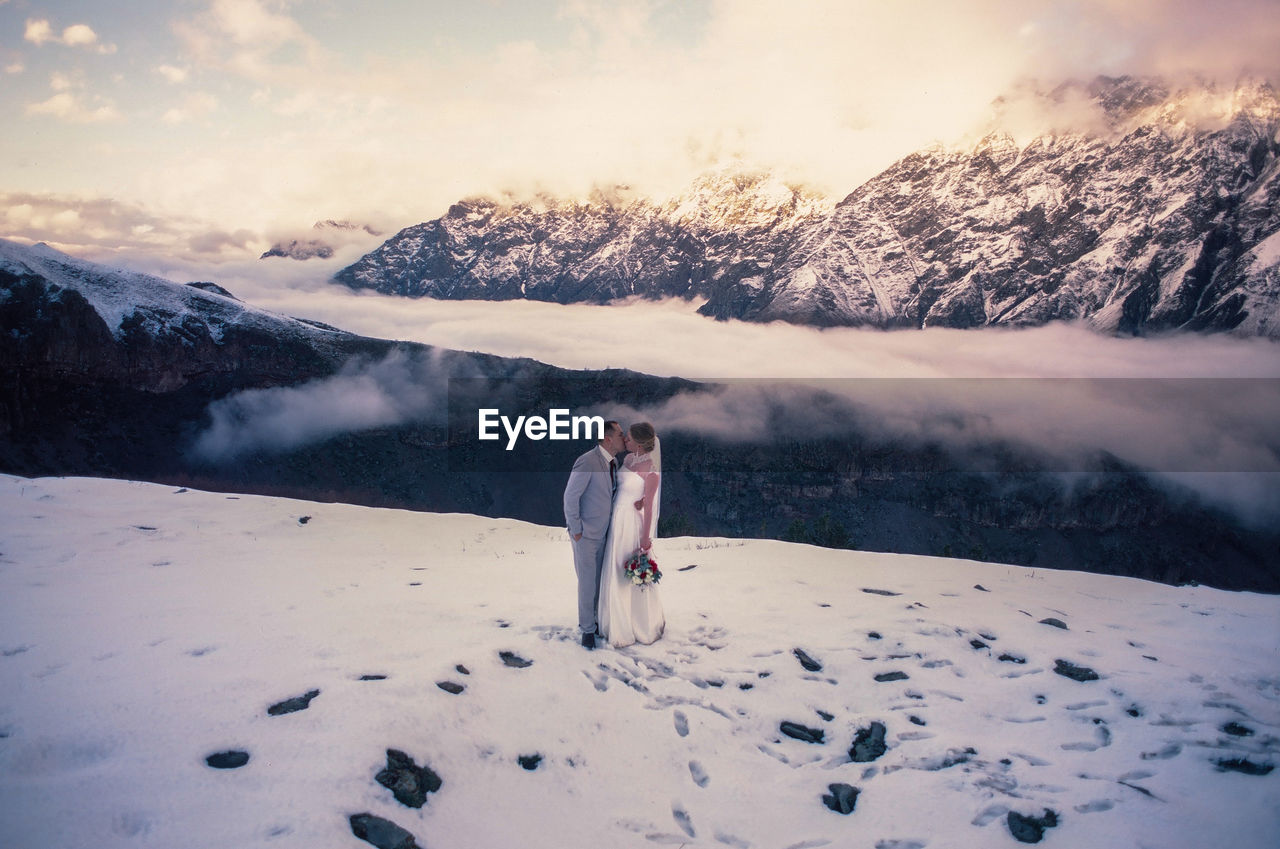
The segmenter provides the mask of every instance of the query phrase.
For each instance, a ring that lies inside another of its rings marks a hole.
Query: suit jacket
[[[612,510],[614,487],[609,470],[609,464],[598,447],[594,447],[577,458],[573,466],[564,494],[564,510],[567,526],[571,535],[582,534],[585,538],[602,539],[607,535]]]

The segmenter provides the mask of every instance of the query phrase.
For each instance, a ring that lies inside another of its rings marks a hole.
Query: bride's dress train
[[[626,562],[639,548],[644,514],[633,505],[644,496],[645,476],[634,471],[625,464],[618,470],[618,484],[610,527],[606,540],[605,554],[601,577],[598,607],[598,620],[600,632],[612,647],[623,647],[635,643],[650,644],[662,636],[665,626],[665,618],[657,585],[642,587],[633,583],[624,570]],[[655,530],[657,523],[659,490],[655,495],[651,522]],[[656,536],[651,529],[650,538]]]

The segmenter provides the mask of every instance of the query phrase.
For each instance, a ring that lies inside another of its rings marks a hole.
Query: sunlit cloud
[[[48,19],[28,19],[25,23],[24,40],[38,46],[50,43],[70,47],[90,48],[104,55],[114,54],[117,50],[116,45],[101,43],[96,32],[86,24],[73,24],[63,29],[61,34],[57,34]]]
[[[51,26],[48,20],[42,19],[28,19],[25,24],[24,39],[38,46],[53,40],[55,37]]]
[[[320,44],[291,16],[271,9],[259,0],[212,0],[207,9],[192,19],[178,23],[174,29],[195,61],[212,68],[225,70],[257,80],[268,80],[284,74],[294,75],[314,65],[321,52]]]
[[[228,235],[208,222],[181,216],[159,216],[137,205],[104,198],[82,198],[47,194],[0,192],[0,228],[6,237],[30,243],[45,242],[70,254],[114,265],[122,258],[135,258],[145,255],[167,255],[180,262],[183,256],[207,256],[210,251],[218,252],[230,245],[241,251],[256,244],[244,234]]]
[[[47,115],[72,123],[98,123],[119,120],[121,115],[111,103],[94,104],[88,102],[84,96],[68,91],[59,91],[47,100],[27,105],[26,112],[33,115]]]

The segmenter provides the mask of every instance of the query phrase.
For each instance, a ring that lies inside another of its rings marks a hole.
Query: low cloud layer
[[[1060,324],[1022,330],[963,330],[884,331],[711,321],[695,314],[693,304],[677,301],[604,307],[543,304],[419,301],[355,293],[313,282],[307,291],[276,289],[270,308],[374,336],[532,359],[572,369],[616,368],[727,384],[718,394],[690,393],[647,408],[621,402],[592,412],[735,440],[836,435],[854,428],[875,439],[941,444],[972,457],[993,443],[1008,443],[1042,456],[1049,467],[1069,473],[1095,467],[1102,451],[1147,470],[1171,487],[1188,488],[1255,521],[1280,519],[1280,444],[1273,424],[1280,420],[1280,344],[1213,334],[1144,339],[1104,337],[1080,326]],[[316,441],[345,430],[388,425],[421,417],[452,375],[390,361],[303,388],[239,395],[215,414],[215,430],[204,439],[209,456]],[[218,281],[249,301],[267,292],[223,278]],[[407,392],[414,382],[432,381],[437,390]],[[391,401],[417,397],[421,404]]]
[[[208,462],[225,462],[252,452],[284,452],[350,432],[400,424],[407,421],[438,416],[442,422],[447,381],[432,357],[416,357],[395,353],[378,363],[354,362],[332,377],[295,386],[242,391],[209,405],[210,424],[199,436],[192,447],[193,457]]]

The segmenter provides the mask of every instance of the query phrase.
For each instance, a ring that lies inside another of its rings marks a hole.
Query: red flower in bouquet
[[[662,577],[656,561],[648,551],[640,550],[632,555],[625,564],[625,572],[632,582],[644,588],[657,583]]]

